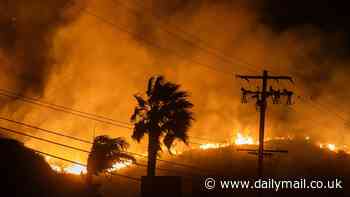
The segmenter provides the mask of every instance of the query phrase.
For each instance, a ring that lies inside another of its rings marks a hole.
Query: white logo
[[[205,183],[205,187],[206,189],[211,190],[215,188],[215,180],[212,178],[206,178]]]

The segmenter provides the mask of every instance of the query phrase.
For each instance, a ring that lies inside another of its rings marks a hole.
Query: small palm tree
[[[188,134],[187,134],[193,120],[193,114],[191,110],[194,105],[188,100],[188,96],[187,92],[178,90],[181,86],[170,82],[166,82],[162,76],[151,77],[148,83],[148,88],[146,92],[146,96],[136,95],[137,105],[131,118],[131,120],[134,124],[132,138],[139,142],[143,138],[145,134],[148,134],[148,161],[147,176],[155,176],[156,161],[158,153],[161,149],[161,139],[169,151],[175,139],[178,139],[187,144]]]
[[[105,135],[101,135],[103,136],[98,136],[94,139],[91,151],[88,157],[87,168],[87,184],[91,185],[92,181],[92,176],[106,171],[107,170],[112,168],[115,162],[121,162],[126,160],[130,160],[134,163],[136,162],[135,158],[125,152],[129,146],[126,140],[120,137],[116,138],[111,138]]]

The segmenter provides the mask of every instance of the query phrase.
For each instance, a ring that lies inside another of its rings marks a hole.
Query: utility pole
[[[287,96],[287,104],[292,104],[292,98],[293,92],[285,89],[281,90],[274,90],[271,85],[268,91],[268,80],[274,80],[278,81],[283,80],[287,80],[293,83],[292,77],[286,76],[274,76],[268,75],[268,71],[264,70],[261,76],[256,76],[236,75],[237,78],[247,80],[245,81],[254,80],[262,80],[262,89],[257,91],[247,90],[242,87],[241,89],[242,95],[242,103],[248,103],[248,96],[251,96],[251,98],[255,98],[256,100],[257,109],[260,111],[259,130],[259,138],[258,161],[258,175],[261,179],[263,175],[263,164],[264,154],[269,155],[273,152],[286,152],[282,151],[264,150],[264,137],[265,119],[265,115],[267,107],[267,101],[270,96],[274,104],[279,104],[281,96]],[[251,153],[255,150],[246,150]]]

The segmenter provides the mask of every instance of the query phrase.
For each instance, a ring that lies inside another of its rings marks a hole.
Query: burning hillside
[[[244,134],[240,132],[237,132],[236,137],[231,139],[231,143],[206,143],[200,145],[196,147],[194,146],[190,149],[182,151],[177,151],[174,148],[173,154],[174,154],[173,158],[169,157],[168,159],[173,159],[177,160],[176,156],[177,157],[182,157],[183,153],[185,155],[192,151],[200,150],[219,149],[227,148],[232,147],[238,149],[243,146],[246,147],[252,147],[257,150],[258,141],[254,140],[254,138],[248,134]],[[273,144],[278,144],[284,146],[285,148],[286,144],[295,143],[298,141],[302,140],[304,144],[309,144],[320,149],[320,150],[325,149],[332,152],[338,153],[349,154],[350,156],[350,151],[346,145],[338,145],[330,143],[323,143],[317,142],[313,140],[308,136],[303,139],[295,139],[289,136],[283,137],[267,137],[265,143],[270,147],[274,147]],[[82,174],[86,174],[86,168],[84,164],[86,162],[81,162],[81,165],[77,164],[73,164],[65,162],[52,158],[48,156],[45,156],[46,161],[48,162],[53,170],[60,173],[65,173],[78,175]],[[133,165],[131,160],[127,160],[122,162],[116,162],[111,169],[107,170],[110,172],[116,171],[127,168]],[[236,149],[231,151],[237,151]]]
[[[7,90],[82,111],[105,116],[123,122],[128,122],[133,105],[132,96],[144,88],[143,81],[155,74],[161,74],[173,81],[178,82],[190,92],[195,107],[196,121],[191,129],[191,136],[227,139],[232,129],[248,124],[252,131],[257,131],[254,107],[241,106],[238,91],[241,86],[256,87],[254,82],[234,83],[232,76],[238,73],[257,73],[263,66],[276,73],[290,73],[298,81],[298,87],[293,88],[298,93],[312,96],[314,102],[341,103],[340,107],[333,105],[335,111],[346,109],[347,102],[335,98],[347,98],[347,91],[333,92],[334,88],[347,84],[347,59],[325,54],[323,50],[338,46],[339,41],[332,45],[328,44],[331,38],[341,37],[325,35],[311,27],[287,29],[283,32],[276,32],[272,26],[260,20],[269,14],[261,3],[242,1],[223,1],[219,3],[210,0],[198,1],[177,1],[167,2],[156,0],[144,1],[142,6],[136,1],[121,3],[119,7],[109,1],[92,1],[80,2],[31,0],[29,1],[5,1],[0,3],[0,28],[7,30],[0,33],[0,70],[5,74],[1,81],[1,88]],[[2,104],[1,113],[5,116],[11,115],[15,119],[53,130],[59,130],[86,139],[91,139],[94,133],[115,136],[130,136],[130,129],[94,121],[49,109],[38,108],[13,97],[7,97],[2,94],[1,99]],[[298,99],[294,106],[296,113],[283,107],[271,107],[271,124],[267,124],[271,136],[283,136],[284,131],[310,135],[316,140],[323,141],[330,139],[347,144],[348,135],[343,133],[343,121],[329,113],[325,113],[306,107],[307,103]],[[140,153],[145,152],[145,144],[134,143],[131,150]],[[59,155],[72,159],[76,157],[61,151]],[[327,80],[321,84],[315,85],[313,81],[322,82],[317,76]],[[332,62],[332,72],[328,71],[327,62]],[[234,62],[231,55],[245,61]],[[212,28],[217,22],[221,24],[221,28]],[[54,154],[56,147],[47,147]],[[213,134],[212,130],[219,131],[228,131]],[[38,143],[34,147],[41,148],[44,146]],[[241,64],[248,61],[251,66]],[[295,65],[303,65],[305,71],[300,67]],[[340,114],[346,119],[346,113]],[[309,117],[318,117],[316,121]],[[334,93],[330,98],[328,92]],[[265,2],[268,8],[270,2]]]
[[[76,175],[86,174],[87,172],[86,165],[82,164],[73,164],[69,163],[63,164],[62,163],[62,162],[56,159],[56,160],[48,156],[45,156],[46,161],[48,162],[52,170],[53,170],[59,173],[75,174]],[[118,171],[118,170],[126,168],[132,165],[132,161],[128,160],[127,161],[117,162],[113,164],[112,168],[108,169],[108,172]],[[62,164],[58,164],[59,163],[60,163]]]
[[[245,174],[255,174],[257,154],[259,175],[263,174],[262,164],[269,166],[266,173],[291,175],[295,172],[307,173],[307,169],[314,175],[328,169],[317,165],[330,164],[332,173],[344,172],[347,177],[348,171],[339,169],[342,159],[347,165],[350,152],[349,118],[350,94],[346,87],[350,82],[350,33],[347,6],[324,0],[296,1],[288,0],[281,2],[274,0],[175,0],[171,1],[157,0],[85,0],[0,0],[0,7],[0,113],[0,136],[20,140],[27,147],[43,155],[50,167],[60,175],[87,175],[87,185],[93,185],[92,176],[103,172],[126,171],[131,173],[137,171],[131,179],[138,181],[141,175],[155,176],[155,169],[171,160],[187,164],[216,168],[230,174],[239,173],[242,168]],[[92,151],[97,136],[112,136],[114,143],[102,142],[99,150]],[[282,158],[273,150],[288,150],[288,156]],[[134,155],[139,155],[136,159],[139,163],[134,163]],[[165,166],[163,171],[174,170]],[[235,149],[247,149],[241,153]],[[307,162],[299,164],[294,160]]]
[[[211,149],[216,149],[224,147],[226,147],[234,145],[238,146],[243,145],[256,145],[256,146],[260,143],[252,137],[253,136],[242,134],[241,132],[237,132],[236,137],[231,140],[231,143],[209,143],[200,145],[199,148],[204,150]],[[347,145],[339,145],[332,143],[324,143],[317,142],[312,139],[309,136],[305,136],[304,141],[305,139],[305,142],[311,143],[318,147],[322,149],[327,149],[334,152],[344,152],[348,154],[350,154],[350,150],[349,150]],[[289,141],[293,141],[295,137],[287,136],[283,137],[279,136],[277,137],[266,137],[265,142],[266,143],[268,143],[272,141],[281,141],[285,143]]]
[[[265,158],[265,176],[289,177],[300,176],[306,177],[333,176],[342,177],[347,180],[350,176],[350,170],[345,166],[350,165],[350,156],[341,152],[335,152],[328,149],[321,149],[315,141],[303,139],[283,139],[280,137],[277,139],[266,142],[266,146],[288,150],[288,154],[281,154],[277,153]],[[158,170],[158,175],[170,176],[175,175],[182,176],[185,180],[185,196],[191,196],[191,178],[190,174],[194,174],[192,178],[198,175],[219,175],[237,177],[256,176],[257,160],[257,156],[238,151],[239,148],[256,148],[256,145],[236,145],[232,144],[231,146],[222,147],[215,149],[209,149],[203,150],[198,148],[183,152],[183,154],[167,158],[173,162],[190,164],[197,167],[193,169],[179,166],[172,166],[172,171],[166,171]],[[129,186],[120,186],[126,192],[126,196],[138,196],[140,187],[136,184],[134,185],[128,182]],[[119,186],[106,183],[106,195],[114,196],[112,191],[119,190]],[[144,173],[144,169],[134,168],[126,169],[127,174],[134,175]],[[158,168],[169,168],[169,163],[160,163]]]

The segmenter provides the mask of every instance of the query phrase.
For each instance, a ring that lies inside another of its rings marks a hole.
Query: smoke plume
[[[307,24],[279,27],[275,21],[271,22],[270,10],[267,5],[271,1],[187,0],[165,1],[161,0],[131,1],[106,0],[100,1],[87,1],[82,14],[66,0],[55,1],[17,1],[1,3],[0,12],[5,13],[0,20],[0,69],[10,75],[3,85],[13,90],[26,93],[34,92],[51,102],[102,115],[118,120],[127,122],[135,104],[132,94],[145,91],[147,79],[154,74],[162,74],[169,80],[182,84],[182,88],[189,91],[195,106],[196,122],[188,135],[221,140],[228,140],[239,130],[250,131],[252,135],[257,136],[258,119],[253,100],[247,105],[240,104],[240,86],[254,90],[260,85],[254,82],[240,81],[234,78],[235,74],[261,74],[262,69],[267,69],[272,74],[289,75],[296,79],[295,85],[284,82],[271,82],[271,86],[291,89],[297,93],[292,109],[283,105],[275,106],[269,103],[267,119],[267,135],[309,135],[320,140],[348,140],[347,128],[343,126],[344,122],[330,113],[317,110],[301,97],[324,103],[333,111],[341,111],[349,106],[347,99],[350,95],[346,88],[349,72],[347,55],[336,53],[335,49],[342,48],[345,35],[339,31],[325,31],[318,26]],[[111,126],[62,113],[41,109],[34,109],[24,104],[17,103],[24,112],[25,120],[46,128],[62,130],[79,137],[91,139],[93,135],[108,134],[115,136],[131,136],[131,130]],[[132,148],[141,152],[145,151],[144,144],[138,145],[133,144]],[[20,80],[15,80],[14,75],[18,75]],[[346,113],[342,111],[342,116],[347,118]],[[17,117],[18,112],[12,116]]]

